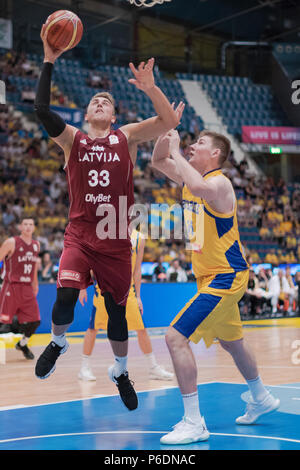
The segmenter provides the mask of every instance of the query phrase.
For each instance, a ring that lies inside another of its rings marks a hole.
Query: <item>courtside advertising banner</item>
[[[263,144],[300,145],[300,128],[290,127],[279,127],[257,126],[242,126],[242,139],[244,143]]]

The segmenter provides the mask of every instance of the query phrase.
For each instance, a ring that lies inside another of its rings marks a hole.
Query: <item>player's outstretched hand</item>
[[[135,78],[129,79],[128,82],[133,84],[139,89],[145,92],[149,90],[155,86],[154,76],[153,72],[154,62],[154,58],[152,58],[147,61],[147,63],[143,62],[140,63],[137,69],[135,67],[132,63],[128,64]]]
[[[43,24],[40,36],[42,40],[44,49],[44,61],[54,63],[55,61],[63,52],[62,50],[54,49],[50,46],[47,40],[46,26],[47,25]]]
[[[185,105],[181,100],[180,102],[177,107],[176,106],[175,112],[177,119],[177,125],[179,125],[181,121],[181,119],[185,106]],[[174,110],[174,108],[175,104],[173,101],[172,106]]]

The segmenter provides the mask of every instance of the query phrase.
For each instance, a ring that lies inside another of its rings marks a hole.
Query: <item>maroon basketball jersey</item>
[[[14,237],[15,241],[15,248],[14,252],[11,257],[4,259],[4,281],[12,283],[18,283],[31,284],[33,281],[34,272],[40,249],[39,241],[34,240],[28,245],[20,236]]]
[[[117,240],[122,239],[130,240],[128,233],[128,209],[134,203],[133,184],[133,165],[129,153],[127,139],[120,129],[111,131],[107,137],[92,139],[80,131],[76,133],[68,162],[65,168],[67,178],[70,204],[69,219],[72,225],[80,225],[85,224],[90,226],[90,231],[94,231],[95,239],[102,240],[112,238]],[[109,232],[108,226],[101,226],[100,221],[110,221],[110,228],[113,232]],[[109,234],[102,238],[103,233]]]

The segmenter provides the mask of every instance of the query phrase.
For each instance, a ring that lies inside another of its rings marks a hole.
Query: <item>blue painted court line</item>
[[[27,407],[0,411],[0,450],[167,450],[171,449],[204,450],[300,450],[300,388],[294,385],[268,387],[274,395],[281,399],[281,405],[278,411],[263,417],[254,425],[243,426],[234,424],[236,417],[244,413],[248,387],[244,384],[222,383],[218,382],[198,385],[201,412],[204,416],[211,435],[209,441],[183,446],[164,446],[159,443],[161,435],[170,431],[183,415],[183,408],[179,389],[175,387],[138,393],[139,399],[139,408],[131,413],[124,407],[118,395]]]

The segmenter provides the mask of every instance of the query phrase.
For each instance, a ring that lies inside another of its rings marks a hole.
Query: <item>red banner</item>
[[[300,145],[300,128],[290,127],[279,127],[257,126],[242,126],[242,139],[244,143],[257,143],[261,144],[282,145]]]

